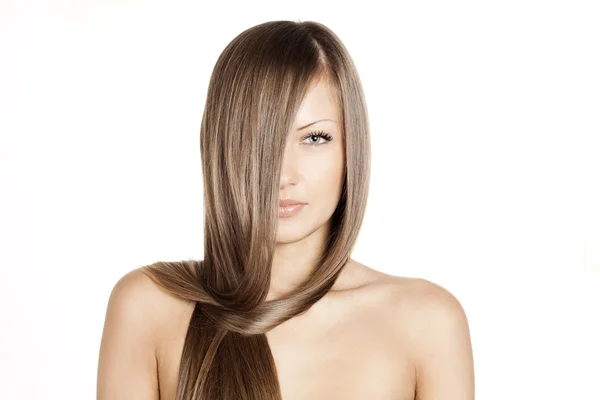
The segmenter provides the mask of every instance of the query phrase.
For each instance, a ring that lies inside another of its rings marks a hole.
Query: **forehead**
[[[320,119],[330,119],[336,121],[340,121],[339,108],[335,96],[335,88],[325,81],[319,81],[309,89],[296,115],[295,128],[298,128]]]

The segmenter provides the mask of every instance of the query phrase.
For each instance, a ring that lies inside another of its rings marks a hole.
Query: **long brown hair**
[[[200,133],[200,144],[204,190],[204,260],[162,261],[142,267],[143,271],[159,285],[177,297],[196,302],[185,339],[180,366],[177,400],[255,399],[260,400],[281,399],[276,367],[265,333],[289,319],[307,310],[330,290],[350,257],[362,223],[368,196],[370,169],[370,138],[367,110],[360,79],[349,53],[338,37],[325,25],[312,21],[270,21],[249,28],[234,38],[219,56],[210,79]],[[341,113],[346,155],[345,175],[340,200],[330,220],[331,226],[325,249],[309,278],[285,298],[267,301],[277,231],[280,171],[287,137],[303,99],[311,85],[324,78],[334,88]]]

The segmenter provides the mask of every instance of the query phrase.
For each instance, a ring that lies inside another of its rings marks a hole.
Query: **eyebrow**
[[[308,127],[318,122],[323,121],[329,121],[336,122],[335,120],[327,119],[323,119],[315,121],[314,121],[308,124],[297,129],[299,131]]]

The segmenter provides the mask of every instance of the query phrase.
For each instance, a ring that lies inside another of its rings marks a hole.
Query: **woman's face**
[[[328,227],[328,222],[340,200],[345,168],[345,146],[342,128],[340,111],[334,99],[333,89],[322,80],[310,89],[301,105],[287,140],[281,172],[279,196],[280,201],[289,198],[305,204],[300,210],[292,215],[280,212],[278,222],[277,243],[287,243],[298,241],[318,230]]]

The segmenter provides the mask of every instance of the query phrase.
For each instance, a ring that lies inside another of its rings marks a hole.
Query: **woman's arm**
[[[467,318],[463,308],[457,298],[444,288],[427,280],[420,280],[421,287],[419,291],[418,300],[414,304],[415,313],[412,318],[414,322],[413,335],[415,347],[416,393],[415,400],[474,400],[474,369],[472,349],[469,328]]]
[[[139,270],[133,270],[121,278],[114,287],[109,298],[100,348],[97,381],[97,400],[159,400],[159,394],[155,350],[154,327],[157,313],[153,311],[157,306],[157,300],[156,289],[150,279]]]

